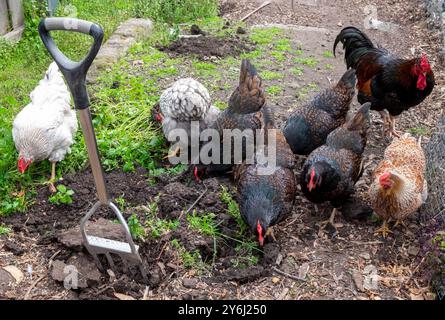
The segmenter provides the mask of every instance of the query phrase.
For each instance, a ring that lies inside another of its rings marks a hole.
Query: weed
[[[267,80],[281,79],[285,76],[281,73],[275,72],[265,70],[267,71],[262,71],[261,74],[262,79]]]
[[[304,74],[304,69],[300,67],[294,67],[290,69],[292,70],[291,71],[294,75],[299,76],[300,76]]]
[[[202,261],[202,259],[201,255],[198,250],[196,250],[192,252],[187,251],[184,247],[177,239],[173,239],[171,242],[172,247],[178,251],[182,261],[184,268],[189,269],[193,269],[197,271],[198,273],[202,273],[208,270],[208,266]]]
[[[328,58],[333,58],[334,56],[332,52],[330,51],[324,51],[323,53],[323,57]]]
[[[325,69],[328,70],[333,70],[334,68],[334,66],[333,65],[328,63],[329,64],[325,64]]]
[[[267,93],[273,96],[280,94],[282,92],[283,88],[277,85],[273,85],[273,86],[268,87],[266,90]]]
[[[70,189],[66,188],[66,186],[60,184],[56,187],[57,191],[56,193],[49,198],[49,201],[53,204],[59,205],[64,204],[72,204],[73,200],[72,199],[72,195],[74,195],[74,191]]]
[[[312,68],[316,67],[318,64],[318,60],[312,57],[303,58],[297,57],[298,58],[294,58],[294,62],[302,64],[308,66]]]
[[[0,235],[6,235],[12,232],[12,229],[2,224],[0,224]]]
[[[280,28],[276,27],[271,27],[273,28],[255,28],[250,36],[250,40],[260,45],[267,45],[273,43],[276,39],[284,34],[284,30]]]
[[[286,57],[284,53],[279,51],[272,51],[270,54],[276,61],[281,62],[285,61],[286,59]]]
[[[134,212],[128,219],[127,223],[130,230],[131,236],[132,234],[133,239],[138,240],[143,240],[146,236],[146,232],[143,226],[140,222],[136,214]]]
[[[428,128],[421,126],[417,127],[410,128],[409,127],[408,132],[414,135],[421,136],[426,136],[430,134],[431,134],[431,130]]]
[[[222,190],[220,196],[222,202],[227,206],[227,210],[228,214],[234,218],[239,228],[239,235],[243,235],[248,228],[247,224],[244,221],[241,216],[238,203],[234,200],[232,196],[229,192],[227,188],[223,186],[221,186]]]
[[[188,221],[191,228],[192,229],[197,231],[205,235],[216,237],[218,233],[218,229],[215,220],[216,215],[213,213],[208,213],[201,215],[197,215],[196,210],[194,210],[192,214],[187,215],[187,221]]]

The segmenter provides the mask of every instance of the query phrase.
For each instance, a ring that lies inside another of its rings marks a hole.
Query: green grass
[[[0,236],[2,235],[6,235],[11,233],[12,231],[12,229],[2,224],[0,224]]]
[[[418,126],[418,127],[409,128],[408,131],[410,133],[414,135],[421,136],[426,136],[431,134],[431,130],[428,128],[422,126]]]
[[[201,77],[217,77],[221,76],[215,64],[200,61],[196,61],[192,63],[193,68],[195,68],[197,72],[197,74]]]
[[[276,27],[271,27],[273,28],[255,28],[252,32],[250,36],[250,40],[259,45],[266,45],[270,44],[275,43],[275,42],[277,38],[281,38],[284,34],[284,30],[280,28]]]
[[[268,80],[281,79],[285,76],[281,73],[276,72],[272,71],[268,71],[266,70],[261,72],[261,78],[264,80]]]
[[[133,239],[137,240],[141,240],[143,241],[146,236],[146,232],[142,224],[139,220],[137,216],[133,213],[128,219],[127,223],[130,230],[131,236],[132,234]]]
[[[335,67],[331,64],[327,63],[326,65],[325,63],[325,69],[328,70],[333,70],[334,68]]]
[[[302,57],[297,57],[296,59],[295,57],[293,61],[300,64],[305,65],[312,68],[316,67],[318,65],[318,61],[316,58],[312,57],[300,58]]]
[[[283,91],[283,88],[277,85],[272,85],[274,86],[269,86],[266,90],[267,93],[273,96],[278,95]]]
[[[177,239],[173,239],[171,242],[172,247],[178,251],[182,261],[182,263],[185,269],[191,269],[195,270],[199,275],[207,271],[208,271],[208,265],[203,261],[201,256],[198,250],[191,252],[187,251],[181,243]]]
[[[330,51],[324,51],[323,53],[323,57],[328,58],[334,58],[334,56],[332,52]]]
[[[304,69],[300,67],[293,67],[291,70],[292,73],[297,76],[300,76],[304,74]]]
[[[218,0],[180,0],[182,1],[174,0],[136,0],[134,5],[133,12],[136,17],[151,17],[156,21],[170,23],[168,24],[173,24],[197,20],[197,19],[202,18],[216,16],[218,12]]]

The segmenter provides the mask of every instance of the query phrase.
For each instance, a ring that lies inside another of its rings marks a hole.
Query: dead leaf
[[[23,272],[18,269],[17,267],[10,265],[11,266],[6,266],[2,268],[11,275],[15,280],[18,285],[22,280],[23,280],[24,276]]]
[[[303,263],[300,267],[299,269],[299,273],[298,277],[302,279],[305,279],[307,274],[309,270],[309,265],[308,263]]]
[[[114,296],[120,300],[136,300],[132,297],[124,294],[119,293],[114,293]]]

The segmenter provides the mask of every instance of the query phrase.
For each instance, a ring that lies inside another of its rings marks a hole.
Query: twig
[[[277,273],[281,275],[294,280],[306,282],[306,280],[300,277],[289,274],[279,269],[274,266],[272,266],[271,269]]]
[[[24,300],[28,300],[29,298],[29,296],[32,290],[42,279],[46,277],[46,274],[45,274],[41,276],[37,279],[37,280],[33,282],[27,291],[23,299]]]
[[[207,188],[207,187],[203,180],[202,182],[205,188],[203,192],[200,195],[185,212],[183,211],[181,213],[179,217],[178,216],[178,220],[180,220],[184,214],[185,213],[187,215],[196,205],[206,193],[208,189]]]
[[[180,39],[185,38],[185,39],[192,38],[197,38],[202,36],[202,34],[197,34],[199,35],[179,35],[179,37]]]
[[[250,16],[254,14],[265,7],[271,4],[273,2],[269,1],[266,1],[266,2],[262,4],[262,5],[251,12],[242,18],[241,21],[243,21],[247,20]]]

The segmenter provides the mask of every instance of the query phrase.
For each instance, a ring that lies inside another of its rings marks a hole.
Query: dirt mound
[[[230,56],[238,57],[241,53],[253,51],[254,45],[243,39],[237,37],[225,38],[224,39],[212,36],[200,36],[198,37],[182,38],[169,44],[168,46],[159,47],[158,49],[168,53],[172,56],[190,55],[194,55],[202,59],[213,57],[218,57],[220,58]]]

